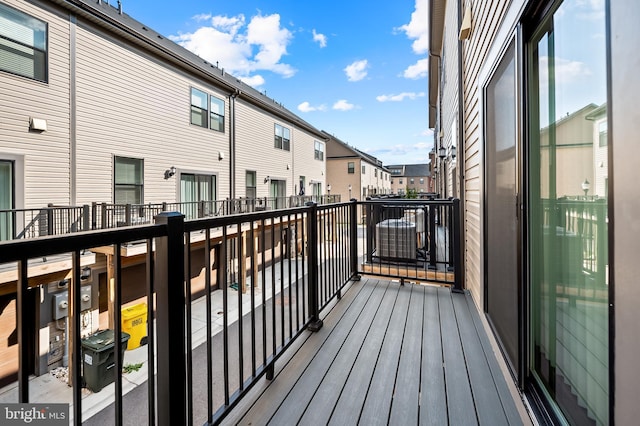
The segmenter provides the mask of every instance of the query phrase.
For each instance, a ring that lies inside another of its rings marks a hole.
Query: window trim
[[[315,160],[324,161],[324,143],[320,142],[321,141],[314,140],[314,158]]]
[[[225,134],[225,109],[226,107],[224,99],[220,99],[219,97],[213,95],[209,95],[209,100],[208,104],[209,108],[208,118],[209,122],[209,129],[220,132]],[[214,100],[221,103],[221,114],[214,112],[212,106]],[[218,119],[221,125],[220,129],[213,128],[212,126],[214,115]]]
[[[347,166],[347,170],[348,174],[355,174],[355,162],[348,162]]]
[[[209,97],[208,93],[199,89],[195,87],[190,87],[190,124],[198,127],[205,128],[209,128]],[[204,109],[198,106],[194,105],[193,101],[194,91],[204,95],[206,97]],[[205,121],[201,124],[194,122],[193,118],[194,108],[200,111]]]
[[[0,38],[6,42],[30,49],[33,51],[33,77],[2,67],[1,66],[0,71],[32,80],[41,82],[48,83],[48,73],[49,69],[48,65],[49,41],[49,27],[48,23],[44,21],[4,3],[0,3],[0,11],[4,8],[10,13],[12,12],[24,18],[29,21],[35,21],[42,24],[44,27],[44,37],[43,48],[36,47],[36,43],[29,45],[10,37],[9,34],[0,34]],[[42,78],[38,78],[36,70],[36,53],[42,54],[44,63],[42,65]],[[32,27],[26,27],[32,30],[35,29]],[[10,19],[6,19],[12,22]]]
[[[279,149],[286,151],[290,151],[291,139],[291,132],[289,128],[284,126],[274,122],[274,148]],[[278,135],[278,129],[281,129],[281,135]],[[289,137],[285,137],[285,133],[287,133]]]
[[[126,187],[131,188],[129,187],[140,188],[140,198],[139,203],[131,203],[134,204],[144,204],[144,158],[139,158],[114,155],[113,158],[113,200],[114,204],[117,204],[116,197],[116,193],[119,186],[123,189]],[[140,183],[117,183],[116,178],[116,165],[118,159],[135,160],[140,162]]]

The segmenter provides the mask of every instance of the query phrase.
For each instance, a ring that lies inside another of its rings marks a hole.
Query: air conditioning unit
[[[376,242],[377,254],[379,258],[411,260],[415,262],[417,249],[416,242],[416,224],[402,219],[388,219],[381,222],[376,225]]]

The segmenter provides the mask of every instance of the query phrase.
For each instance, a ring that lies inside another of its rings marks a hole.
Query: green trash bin
[[[87,388],[94,392],[98,392],[105,386],[113,382],[115,378],[115,352],[114,331],[109,329],[98,332],[82,340],[83,377]],[[130,335],[125,332],[121,332],[122,348],[122,357],[124,357]]]

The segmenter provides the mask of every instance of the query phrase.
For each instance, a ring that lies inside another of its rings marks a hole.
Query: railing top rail
[[[449,199],[372,199],[364,201],[358,201],[358,204],[372,204],[389,205],[393,206],[396,205],[400,206],[405,205],[452,205],[456,199],[451,198]]]
[[[302,206],[292,208],[244,213],[236,213],[229,215],[218,216],[206,218],[191,219],[185,222],[185,230],[189,232],[198,231],[207,228],[214,228],[261,220],[264,219],[271,219],[280,218],[284,216],[293,215],[300,213],[305,213],[309,211],[308,207]]]
[[[165,225],[145,225],[114,228],[103,230],[85,231],[53,236],[45,236],[34,239],[27,239],[0,241],[0,261],[9,263],[25,259],[43,257],[102,246],[127,243],[133,241],[166,236],[167,230]]]

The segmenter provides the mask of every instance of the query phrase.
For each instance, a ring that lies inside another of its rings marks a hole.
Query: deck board
[[[397,282],[368,278],[354,284],[326,317],[324,328],[310,336],[277,372],[275,379],[265,384],[252,403],[244,403],[225,420],[224,424],[279,425],[299,424],[370,425],[396,425],[415,424],[428,425],[521,424],[522,420],[499,367],[475,306],[468,295],[454,294],[446,288],[409,284],[402,286]]]

